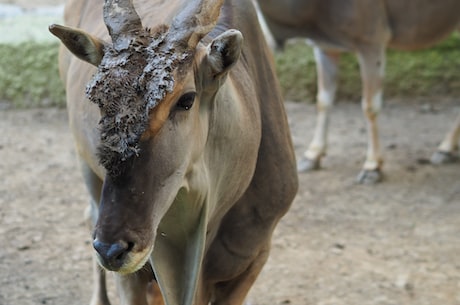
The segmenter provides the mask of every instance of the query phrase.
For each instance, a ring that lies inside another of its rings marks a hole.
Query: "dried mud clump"
[[[139,154],[139,140],[148,125],[150,111],[157,106],[174,87],[175,81],[174,75],[177,70],[190,62],[191,54],[190,50],[180,50],[168,42],[167,27],[161,27],[152,36],[147,30],[131,41],[128,47],[120,50],[107,46],[103,58],[95,75],[87,87],[87,98],[99,106],[101,112],[100,129],[101,140],[98,150],[99,161],[106,169],[109,175],[116,176],[120,174],[123,162]]]

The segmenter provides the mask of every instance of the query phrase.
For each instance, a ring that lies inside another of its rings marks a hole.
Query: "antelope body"
[[[250,1],[236,0],[215,1],[163,0],[124,1],[120,0],[69,0],[66,7],[66,26],[52,25],[49,30],[61,40],[66,48],[61,49],[60,64],[61,74],[66,86],[70,125],[91,199],[95,256],[98,263],[106,270],[114,271],[121,304],[146,304],[163,299],[169,305],[241,304],[268,257],[272,232],[289,207],[297,191],[296,165],[287,121],[270,54],[258,24],[256,13]],[[95,289],[91,304],[109,304],[105,287],[105,273],[95,266]],[[149,285],[154,277],[158,283],[162,297]]]
[[[274,39],[280,44],[289,38],[306,37],[313,42],[318,75],[317,110],[317,121],[313,139],[298,166],[299,171],[306,171],[319,168],[321,159],[326,154],[329,113],[335,97],[336,87],[337,66],[341,52],[346,51],[355,52],[359,62],[363,87],[362,92],[362,108],[367,122],[368,144],[366,159],[358,179],[360,182],[371,183],[378,182],[382,176],[381,172],[382,160],[379,143],[377,117],[382,105],[382,88],[385,66],[385,51],[387,47],[405,50],[413,50],[428,47],[443,39],[460,26],[460,1],[456,0],[431,1],[427,0],[381,0],[377,1],[359,0],[260,0],[259,5]],[[441,163],[455,160],[460,136],[460,115],[453,127],[445,137],[432,158],[432,163]]]

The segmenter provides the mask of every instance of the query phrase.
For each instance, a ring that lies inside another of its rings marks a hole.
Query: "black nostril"
[[[102,242],[97,239],[93,240],[93,246],[99,255],[101,264],[106,268],[110,270],[115,271],[119,269],[123,264],[127,255],[132,249],[135,245],[132,243],[128,243],[123,241],[119,241],[113,244],[107,243]]]

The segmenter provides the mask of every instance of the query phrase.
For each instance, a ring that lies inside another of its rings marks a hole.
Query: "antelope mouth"
[[[96,240],[95,239],[94,244],[96,254],[96,258],[100,266],[106,270],[116,272],[122,275],[127,275],[135,272],[141,269],[148,261],[153,250],[153,245],[145,248],[140,251],[135,251],[133,245],[129,245],[122,250],[118,244],[114,244],[109,246],[103,245]]]

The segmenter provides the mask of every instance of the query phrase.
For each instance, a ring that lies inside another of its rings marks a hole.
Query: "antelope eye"
[[[176,108],[180,110],[190,110],[193,105],[195,99],[196,93],[194,92],[188,92],[181,96],[176,105]]]

